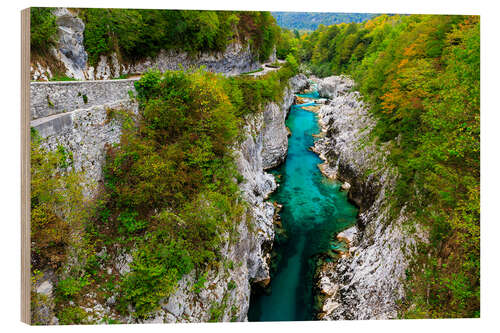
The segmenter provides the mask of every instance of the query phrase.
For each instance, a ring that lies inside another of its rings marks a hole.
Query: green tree
[[[42,54],[47,54],[51,46],[54,46],[57,41],[57,32],[56,17],[51,13],[54,8],[42,7],[30,7],[30,42],[31,52]]]

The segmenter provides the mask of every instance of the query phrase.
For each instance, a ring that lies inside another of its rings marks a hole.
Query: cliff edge
[[[390,143],[382,145],[376,143],[370,135],[376,121],[369,113],[358,92],[353,91],[354,82],[347,77],[334,76],[322,79],[314,79],[318,86],[319,95],[329,100],[317,111],[322,134],[315,144],[314,149],[325,162],[321,169],[332,178],[348,183],[349,198],[361,208],[356,225],[337,236],[345,241],[350,249],[335,263],[327,263],[321,268],[318,278],[318,288],[324,296],[322,311],[318,317],[324,320],[358,319],[389,319],[398,317],[398,301],[404,297],[404,290],[405,271],[409,264],[419,239],[425,239],[425,235],[419,230],[412,230],[405,222],[408,218],[404,208],[397,212],[391,211],[390,200],[398,175],[397,169],[388,167],[386,161]]]

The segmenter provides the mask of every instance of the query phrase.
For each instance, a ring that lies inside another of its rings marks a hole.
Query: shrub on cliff
[[[297,72],[299,67],[299,66],[296,59],[292,54],[288,54],[286,58],[286,60],[293,72]]]
[[[267,73],[266,75],[258,77],[251,77],[242,75],[225,79],[225,89],[228,94],[232,104],[236,107],[236,114],[239,116],[262,111],[266,103],[273,102],[280,103],[283,98],[283,94],[286,87],[288,85],[289,79],[298,73],[298,66],[295,66],[291,63],[286,63],[279,70]]]
[[[56,17],[51,13],[54,8],[36,7],[30,7],[30,42],[31,52],[38,54],[47,54],[51,46],[55,45],[57,38],[57,32]]]
[[[32,268],[58,268],[64,263],[69,245],[75,245],[74,236],[81,230],[87,217],[81,184],[82,180],[81,175],[68,168],[71,162],[65,149],[61,147],[55,151],[48,151],[41,146],[41,139],[36,132],[32,130],[31,141],[31,238],[32,245],[31,250]]]

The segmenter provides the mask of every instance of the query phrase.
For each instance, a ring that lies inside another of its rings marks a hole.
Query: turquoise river
[[[280,215],[284,230],[283,234],[278,232],[274,244],[274,252],[272,262],[275,266],[271,275],[270,285],[266,290],[254,292],[251,297],[248,317],[250,321],[293,321],[314,320],[313,278],[318,255],[326,252],[339,245],[332,241],[337,233],[353,224],[356,220],[357,208],[348,202],[345,192],[339,191],[340,183],[328,180],[322,175],[317,166],[322,161],[310,148],[314,142],[313,134],[318,134],[319,128],[315,113],[303,109],[298,105],[293,105],[287,119],[287,125],[291,133],[286,161],[278,168],[272,172],[279,180],[280,185],[270,199],[283,205]],[[315,98],[315,94],[301,95],[300,97]],[[310,103],[301,106],[314,104]]]

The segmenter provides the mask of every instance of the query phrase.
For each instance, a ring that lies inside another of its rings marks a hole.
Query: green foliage
[[[79,10],[79,14],[86,24],[84,35],[85,48],[89,55],[89,63],[95,66],[101,55],[107,56],[115,51],[123,60],[131,62],[142,59],[148,56],[155,56],[162,49],[184,50],[193,55],[205,51],[224,51],[229,43],[238,39],[242,42],[250,44],[256,52],[262,61],[268,58],[276,41],[278,29],[272,16],[267,12],[245,12],[194,10],[160,10],[138,9],[108,9],[86,8]]]
[[[236,116],[242,116],[251,113],[260,112],[266,103],[271,102],[281,102],[283,97],[284,90],[290,78],[297,74],[297,69],[292,67],[291,63],[286,63],[283,67],[276,71],[270,72],[265,75],[254,78],[255,77],[240,76],[227,78],[224,82],[226,91],[232,104],[236,109]]]
[[[58,314],[59,323],[62,325],[85,324],[87,323],[88,314],[81,308],[77,306],[69,306],[61,310]]]
[[[117,220],[120,223],[119,228],[120,233],[128,234],[132,234],[142,230],[147,227],[148,222],[144,220],[137,220],[138,213],[134,211],[123,211],[118,215]]]
[[[151,312],[158,309],[160,300],[172,294],[175,290],[178,280],[185,274],[192,270],[193,264],[188,252],[186,242],[168,233],[168,229],[157,232],[148,234],[145,240],[134,254],[134,260],[131,266],[132,271],[126,276],[121,286],[121,302],[124,306],[130,303],[135,307],[134,315],[138,317],[146,317]]]
[[[199,190],[200,182],[210,188],[225,184],[229,187],[234,187],[225,177],[226,173],[234,169],[225,153],[237,134],[239,121],[233,114],[233,108],[223,90],[220,80],[214,74],[206,74],[200,71],[190,75],[180,72],[166,72],[156,85],[146,84],[153,77],[157,77],[157,73],[151,72],[136,84],[139,100],[143,108],[142,116],[143,120],[138,132],[131,131],[124,136],[121,151],[110,151],[109,160],[104,170],[108,188],[116,199],[114,203],[117,209],[133,209],[142,214],[154,207],[172,206],[177,207]]]
[[[299,67],[297,62],[295,58],[292,54],[288,54],[286,57],[286,60],[287,62],[290,66],[292,70],[292,71],[297,72]]]
[[[228,286],[228,290],[232,290],[236,288],[236,282],[235,284],[234,280],[232,280],[228,283],[227,288]]]
[[[110,318],[106,316],[106,317],[103,318],[100,323],[107,324],[119,324],[121,323],[117,320],[112,318]]]
[[[204,287],[204,286],[207,281],[207,273],[203,273],[205,274],[201,275],[193,286],[193,291],[198,294],[201,292]]]
[[[237,306],[236,305],[232,305],[231,308],[231,319],[230,321],[232,322],[236,322],[238,319],[237,315],[239,310]]]
[[[56,292],[58,296],[60,296],[66,299],[70,299],[80,293],[82,289],[90,283],[86,277],[79,278],[69,277],[59,281]]]
[[[276,55],[278,59],[285,59],[288,54],[292,54],[295,57],[297,57],[300,37],[297,31],[293,32],[285,29],[281,29],[281,32],[278,37],[276,45]]]
[[[151,69],[143,75],[139,81],[133,82],[138,95],[136,96],[140,99],[144,101],[156,96],[160,93],[160,88],[158,84],[162,78],[162,74],[159,70]]]
[[[209,311],[210,316],[209,321],[210,322],[221,322],[223,317],[226,306],[225,302],[220,303],[214,302],[213,302]]]
[[[58,165],[61,169],[65,169],[72,165],[73,163],[73,154],[72,152],[67,150],[64,146],[58,144],[56,152],[58,153],[59,161]]]
[[[49,267],[56,268],[65,260],[67,247],[71,244],[75,244],[74,234],[81,230],[84,222],[88,217],[88,211],[85,207],[82,191],[82,179],[80,174],[70,170],[65,170],[72,164],[72,153],[68,151],[62,146],[58,146],[57,151],[48,151],[42,147],[42,140],[33,129],[31,135],[31,229],[32,251],[32,263],[35,268]]]
[[[241,75],[251,74],[263,71],[264,69],[263,67],[259,67],[258,69],[252,71],[241,73]]]
[[[87,258],[86,263],[84,268],[86,273],[87,273],[92,276],[95,276],[100,271],[101,267],[101,266],[99,262],[99,257],[94,254],[92,255],[91,255]]]
[[[48,54],[50,47],[55,45],[57,38],[57,32],[56,17],[51,13],[54,8],[42,7],[30,7],[30,42],[31,52],[36,53],[41,55]]]
[[[299,58],[305,62],[310,62],[314,74],[321,76],[326,76],[334,74],[339,74],[353,68],[364,56],[367,47],[372,40],[367,36],[368,30],[363,28],[361,24],[350,23],[350,24],[333,25],[328,27],[322,26],[312,33],[302,36],[300,42]]]
[[[275,20],[269,12],[240,12],[243,13],[240,21],[240,25],[246,23],[241,30],[243,30],[247,35],[251,45],[258,51],[259,60],[262,62],[266,61],[270,56],[272,52],[278,36],[280,32],[280,28],[275,25]],[[244,21],[248,20],[248,22]]]
[[[48,80],[50,81],[78,81],[77,79],[70,77],[64,74],[65,75],[53,75],[53,77]]]
[[[412,303],[418,307],[406,313],[407,317],[471,317],[479,314],[479,245],[480,113],[479,109],[480,91],[480,37],[479,18],[474,16],[419,15],[402,16],[382,15],[364,23],[324,27],[302,38],[300,54],[301,60],[310,62],[314,72],[319,75],[347,73],[354,77],[378,121],[372,134],[382,141],[392,141],[389,162],[398,169],[400,175],[394,195],[393,208],[400,209],[405,206],[414,213],[416,222],[429,228],[431,243],[422,250],[410,272],[411,280],[407,307]]]

